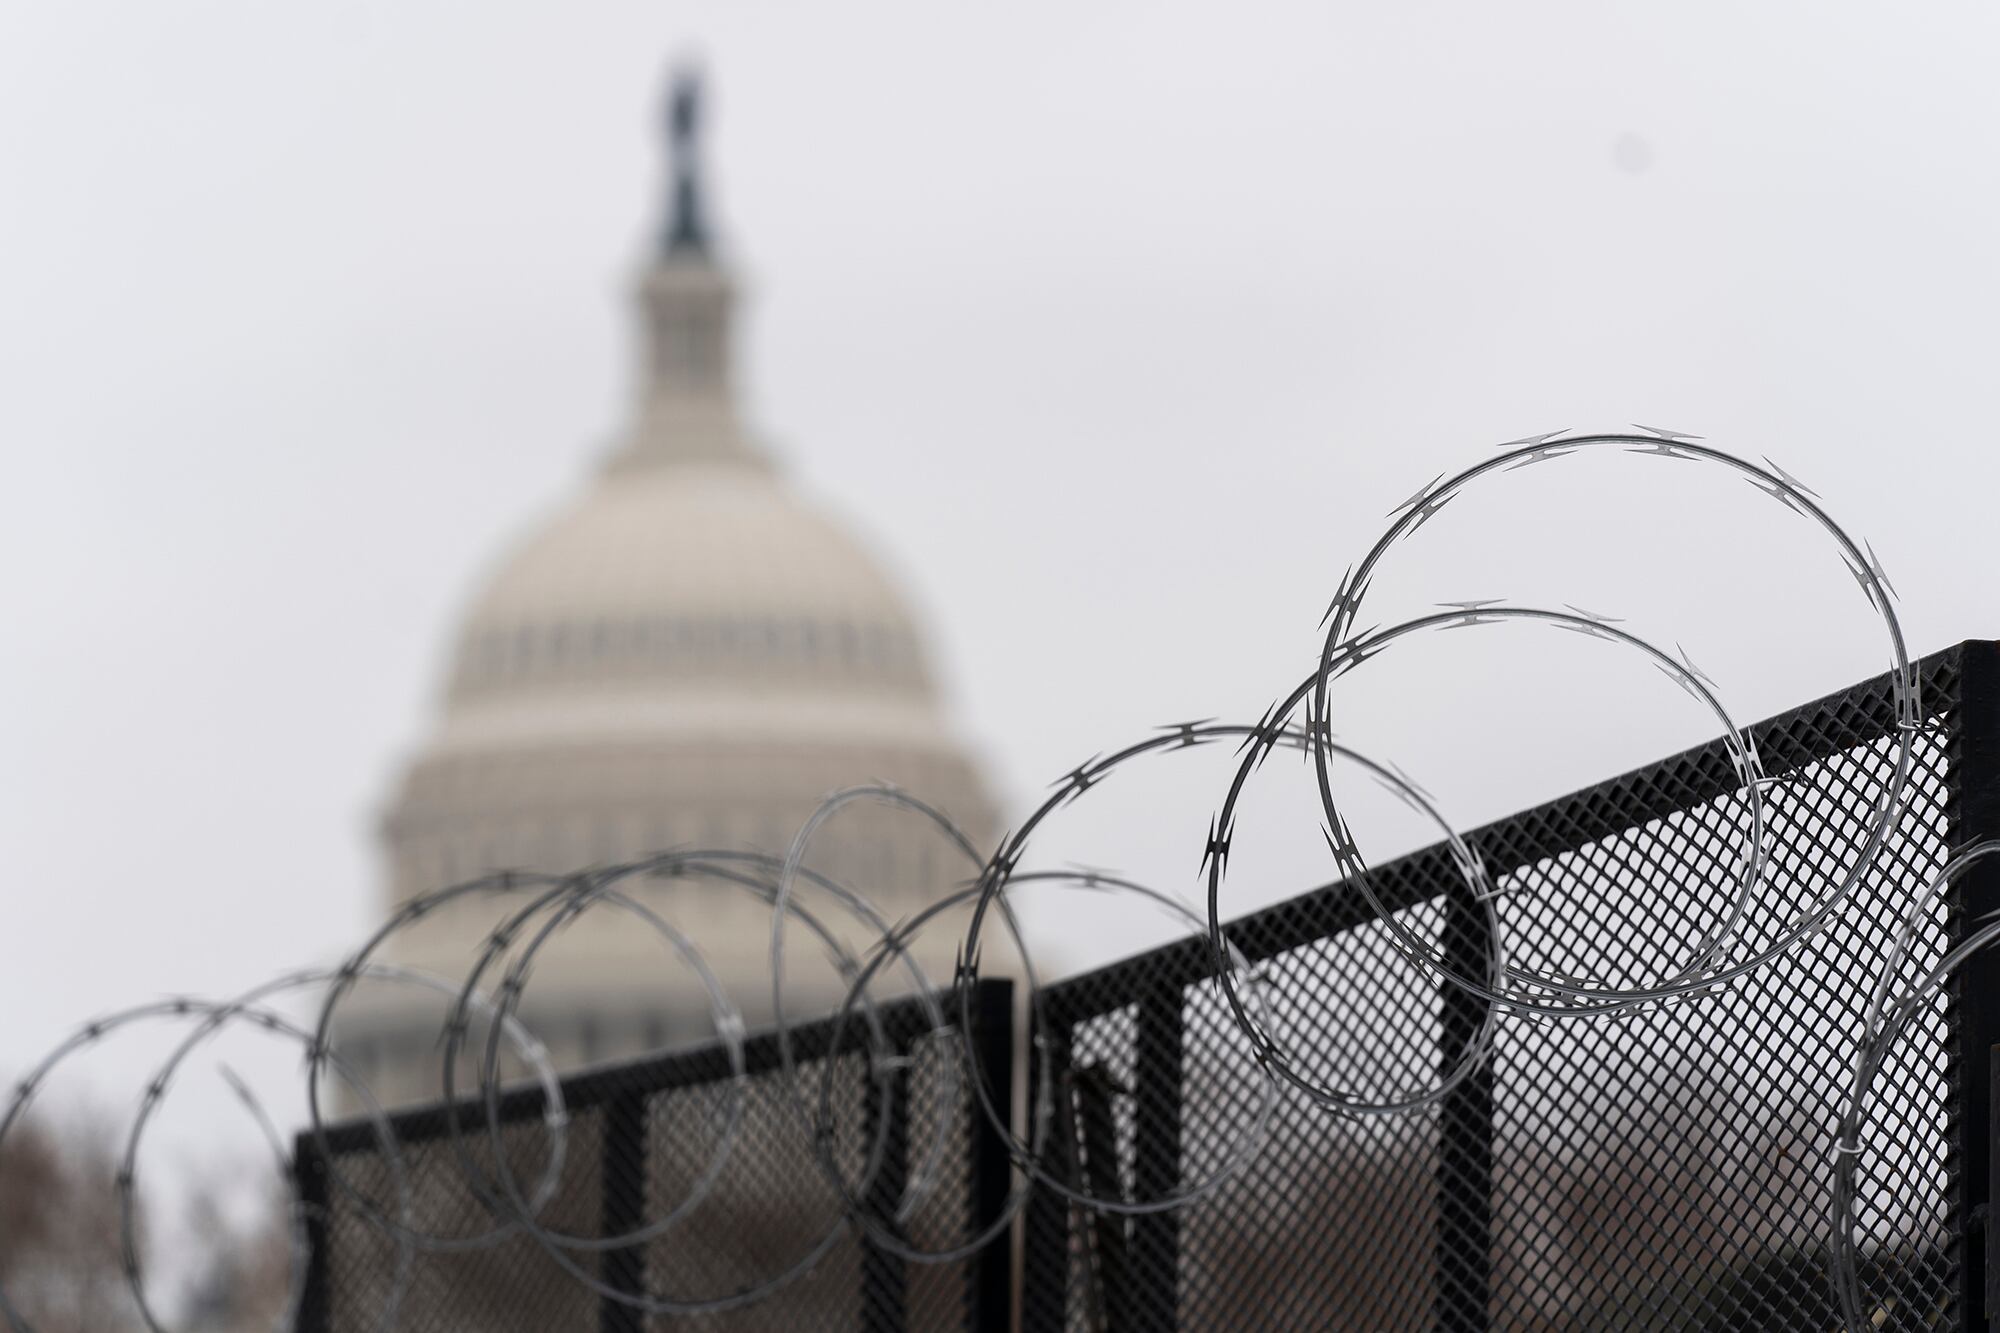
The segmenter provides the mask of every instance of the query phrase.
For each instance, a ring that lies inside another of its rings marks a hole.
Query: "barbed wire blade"
[[[1874,573],[1864,565],[1843,553],[1842,560],[1872,608],[1881,609]]]
[[[1693,683],[1687,675],[1655,660],[1654,666],[1679,688],[1700,703],[1700,696]]]
[[[1353,611],[1365,595],[1372,578],[1372,574],[1355,581],[1355,567],[1350,565],[1343,577],[1334,597],[1320,623],[1322,630],[1339,614]]]
[[[1607,642],[1617,642],[1613,636],[1603,624],[1592,621],[1583,621],[1557,620],[1549,622],[1554,629],[1578,634]]]
[[[1526,446],[1538,446],[1567,433],[1570,428],[1566,427],[1536,435],[1528,436],[1504,442],[1494,447],[1500,449],[1511,449]]]
[[[1225,872],[1230,848],[1231,830],[1224,826],[1219,833],[1216,820],[1212,815],[1209,833],[1198,872],[1206,877],[1212,862],[1218,874]]]
[[[1510,472],[1577,453],[1578,449],[1574,446],[1565,447],[1559,444],[1529,449],[1502,471]]]
[[[1752,473],[1744,473],[1744,479],[1754,488],[1776,500],[1792,511],[1806,517],[1810,517],[1801,506],[1797,493],[1789,486]]]
[[[1885,570],[1879,556],[1873,551],[1872,544],[1864,539],[1863,546],[1869,559],[1871,571],[1891,595],[1900,596]]]
[[[1676,648],[1683,664],[1691,675],[1713,690],[1719,688],[1716,681],[1696,665],[1682,644],[1676,643]]]
[[[1437,483],[1443,480],[1446,474],[1441,472],[1406,499],[1395,506],[1384,516],[1387,518],[1394,518],[1422,503]]]
[[[1564,603],[1567,609],[1593,622],[1600,624],[1614,624],[1625,623],[1624,619],[1589,610],[1573,604]]]
[[[1767,455],[1762,458],[1767,467],[1787,485],[1797,492],[1817,499],[1823,498]]]
[[[1678,446],[1670,441],[1662,439],[1641,444],[1636,442],[1627,446],[1628,452],[1640,456],[1659,457],[1694,462],[1702,461],[1698,456]]]
[[[1414,533],[1456,498],[1457,492],[1451,492],[1425,502],[1414,511],[1416,521],[1411,525],[1410,532]]]
[[[1424,787],[1413,778],[1395,760],[1388,760],[1386,765],[1405,785],[1425,799],[1435,802],[1436,798],[1434,794]]]

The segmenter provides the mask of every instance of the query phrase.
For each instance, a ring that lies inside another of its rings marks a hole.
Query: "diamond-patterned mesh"
[[[1294,1092],[1282,1096],[1263,1153],[1240,1175],[1173,1216],[1121,1225],[1061,1207],[1033,1210],[1023,1300],[1026,1327],[1116,1331],[1173,1328],[1819,1330],[1840,1327],[1825,1268],[1830,1152],[1867,988],[1906,904],[1967,836],[1956,826],[1960,667],[1972,644],[1920,664],[1925,714],[1907,813],[1830,930],[1726,991],[1623,1019],[1557,1022],[1502,1019],[1491,1062],[1424,1113],[1366,1120],[1337,1117]],[[1500,881],[1500,923],[1514,962],[1596,982],[1635,984],[1691,957],[1731,904],[1750,812],[1720,745],[1710,745],[1485,828],[1469,839]],[[1117,1163],[1081,1166],[1080,1179],[1118,1179],[1132,1199],[1146,1141],[1178,1152],[1151,1165],[1157,1196],[1211,1175],[1248,1125],[1258,1080],[1210,983],[1202,950],[1182,943],[1055,986],[1044,997],[1070,1068],[1112,1071]],[[1336,884],[1247,919],[1236,937],[1266,979],[1272,1023],[1313,1079],[1374,1097],[1435,1083],[1482,1014],[1477,1002],[1420,974],[1395,953],[1358,893]],[[1942,996],[1913,1028],[1883,1075],[1864,1149],[1859,1212],[1865,1294],[1881,1329],[1965,1328],[1963,1202],[1958,1200],[1962,1065],[1951,1000]],[[1754,951],[1854,869],[1895,764],[1893,695],[1886,678],[1809,705],[1755,729],[1766,770],[1767,874],[1743,941]],[[1447,858],[1434,849],[1378,869],[1378,888],[1413,929],[1477,970],[1484,929]],[[1934,963],[1960,926],[1956,909],[1940,909],[1912,963]]]
[[[607,1284],[692,1301],[724,1299],[824,1248],[807,1275],[765,1299],[715,1314],[646,1316],[592,1294],[523,1238],[468,1253],[417,1255],[398,1329],[500,1333],[577,1329],[1006,1329],[1147,1330],[1827,1330],[1840,1327],[1825,1268],[1831,1150],[1867,989],[1906,905],[1957,848],[2000,833],[2000,651],[1971,643],[1920,663],[1924,725],[1900,823],[1828,930],[1726,990],[1611,1021],[1501,1021],[1491,1057],[1423,1113],[1353,1120],[1280,1093],[1261,1153],[1218,1189],[1184,1208],[1132,1217],[1076,1207],[1051,1189],[1035,1191],[1013,1236],[966,1263],[911,1265],[861,1234],[820,1166],[765,1036],[749,1043],[751,1074],[737,1087],[713,1048],[582,1075],[564,1084],[574,1114],[551,1224],[592,1235],[623,1231],[686,1198],[732,1105],[742,1117],[739,1141],[706,1200],[679,1228],[644,1247],[578,1257]],[[1468,838],[1500,883],[1499,922],[1514,962],[1601,983],[1631,985],[1672,972],[1729,918],[1751,807],[1720,744],[1703,747],[1477,831]],[[1264,1086],[1192,940],[1048,987],[1041,996],[1058,1109],[1048,1170],[1086,1194],[1138,1202],[1176,1197],[1225,1169],[1253,1138]],[[2000,1042],[2000,967],[1980,962],[1918,1016],[1881,1076],[1862,1142],[1856,1208],[1863,1294],[1879,1330],[1970,1329],[1981,1323],[1989,1045]],[[1401,1095],[1455,1068],[1484,1011],[1475,999],[1410,967],[1354,889],[1333,884],[1234,926],[1276,1031],[1309,1077],[1374,1099]],[[832,1154],[852,1181],[885,1114],[887,1158],[863,1205],[879,1213],[913,1178],[933,1181],[900,1229],[912,1245],[941,1249],[973,1234],[1018,1178],[961,1080],[959,1042],[923,1037],[915,1009],[887,1008],[908,1063],[873,1083],[858,1048],[832,1052],[827,1024],[800,1028],[801,1082],[815,1096],[831,1059]],[[1858,867],[1896,756],[1896,700],[1886,677],[1812,703],[1753,729],[1764,766],[1767,869],[1737,947],[1754,953]],[[307,1197],[324,1200],[304,1328],[375,1329],[396,1252],[301,1146]],[[1434,847],[1377,870],[1377,889],[1410,929],[1473,972],[1489,943],[1448,855]],[[417,1227],[462,1235],[488,1225],[432,1110],[398,1118]],[[1906,968],[1914,976],[2000,901],[1999,872],[1970,875],[1935,913]],[[1013,1087],[1008,987],[989,981],[980,1000],[982,1063],[995,1090]],[[335,1152],[364,1195],[393,1207],[389,1173],[365,1124],[338,1130]],[[506,1147],[523,1182],[538,1177],[549,1147],[531,1093],[510,1101]]]
[[[813,1130],[784,1081],[776,1039],[766,1034],[746,1042],[747,1077],[735,1080],[724,1052],[712,1047],[582,1074],[563,1083],[571,1118],[557,1191],[539,1217],[549,1227],[581,1237],[622,1237],[680,1208],[710,1171],[706,1193],[669,1231],[641,1244],[566,1253],[586,1276],[612,1288],[707,1311],[650,1312],[604,1295],[562,1268],[539,1242],[519,1235],[457,1253],[421,1252],[411,1256],[395,1329],[409,1333],[547,1333],[570,1329],[625,1333],[689,1327],[718,1330],[986,1329],[1005,1326],[1010,1248],[1004,1241],[969,1259],[910,1264],[860,1235],[813,1146]],[[963,1243],[994,1215],[1007,1187],[1005,1157],[994,1150],[974,1102],[959,1038],[928,1032],[918,1007],[905,1000],[881,1006],[884,1031],[906,1062],[872,1082],[862,1022],[849,1023],[837,1055],[832,1021],[797,1026],[798,1090],[816,1102],[830,1058],[831,1153],[873,1216],[910,1201],[899,1231],[912,1248],[935,1253]],[[301,1328],[313,1333],[383,1330],[384,1304],[396,1286],[397,1245],[365,1216],[364,1203],[394,1215],[398,1179],[368,1122],[333,1129],[333,1154],[353,1193],[330,1181],[308,1137],[299,1146],[303,1191],[321,1206]],[[429,1236],[475,1238],[492,1229],[492,1213],[473,1195],[442,1109],[430,1108],[394,1117],[411,1228]],[[546,1172],[550,1145],[538,1091],[503,1098],[504,1142],[523,1191],[532,1190]],[[986,1076],[1003,1094],[1008,1085],[1011,986],[984,982],[976,1004]],[[488,1178],[493,1167],[481,1108],[462,1112],[464,1150]],[[729,1301],[796,1267],[801,1275],[753,1301]],[[718,1171],[711,1165],[733,1115],[736,1136]],[[870,1187],[865,1167],[872,1151],[885,1163]]]
[[[372,1128],[336,1127],[331,1135],[336,1161],[352,1192],[318,1174],[308,1177],[308,1189],[327,1203],[302,1326],[334,1333],[373,1333],[388,1326],[416,1333],[503,1328],[588,1328],[596,1308],[587,1291],[560,1275],[533,1242],[518,1236],[452,1253],[405,1253],[363,1211],[405,1217],[412,1233],[474,1242],[493,1229],[489,1212],[475,1199],[442,1116],[426,1112],[398,1123],[397,1153],[403,1166],[402,1191]],[[597,1110],[579,1109],[570,1122],[558,1187],[542,1214],[550,1226],[587,1235],[600,1224],[600,1202],[596,1186],[602,1162],[603,1118]],[[524,1191],[539,1185],[548,1164],[549,1136],[538,1116],[508,1126],[503,1136]],[[491,1156],[479,1111],[469,1108],[462,1119],[464,1149],[490,1180]],[[388,1304],[398,1287],[399,1262],[406,1265],[397,1321],[385,1326]],[[300,1158],[310,1171],[316,1159],[303,1141]]]

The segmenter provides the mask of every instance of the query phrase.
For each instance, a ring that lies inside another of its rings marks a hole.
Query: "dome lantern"
[[[689,256],[707,259],[710,249],[710,236],[702,194],[699,143],[701,88],[698,76],[688,69],[676,74],[669,97],[668,123],[672,187],[668,224],[662,236],[663,254],[668,257]]]
[[[670,847],[700,846],[777,858],[830,790],[879,779],[922,793],[984,845],[996,823],[981,774],[947,719],[926,662],[921,623],[862,540],[786,483],[742,430],[729,370],[735,287],[717,255],[694,162],[699,98],[683,76],[671,98],[672,211],[638,284],[644,351],[631,425],[605,468],[498,560],[466,610],[440,711],[393,792],[382,825],[388,905],[504,867],[558,873],[637,860]],[[564,1069],[709,1036],[703,990],[684,969],[662,968],[657,942],[615,913],[596,913],[565,928],[562,954],[543,962],[520,1014]],[[816,848],[813,868],[862,889],[892,917],[914,913],[940,890],[934,835],[909,818],[857,816]],[[655,905],[697,940],[750,1023],[767,1022],[769,916],[717,884],[690,884]],[[379,1095],[391,1103],[436,1096],[435,1016],[390,1007],[348,1010],[341,1034]],[[458,976],[492,924],[473,913],[430,915],[384,953],[405,965]],[[846,986],[834,977],[799,979],[800,1010],[837,1007]],[[946,976],[953,940],[923,964]]]
[[[667,218],[656,253],[640,279],[637,292],[643,340],[638,399],[633,423],[609,464],[613,471],[689,462],[723,462],[766,469],[770,462],[745,431],[736,399],[734,372],[736,283],[716,255],[702,175],[699,139],[702,127],[700,84],[691,72],[675,75],[667,115],[671,187]]]

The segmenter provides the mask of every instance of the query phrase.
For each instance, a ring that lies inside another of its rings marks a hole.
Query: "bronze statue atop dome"
[[[699,140],[701,101],[701,83],[698,75],[689,69],[675,74],[669,98],[668,125],[673,183],[670,216],[664,239],[665,253],[670,256],[707,257],[710,252],[710,237],[701,190]]]

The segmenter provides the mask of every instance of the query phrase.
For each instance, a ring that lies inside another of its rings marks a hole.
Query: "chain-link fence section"
[[[740,1080],[718,1046],[588,1072],[563,1081],[567,1115],[551,1198],[534,1216],[550,1237],[489,1238],[497,1213],[477,1191],[504,1187],[482,1102],[394,1115],[394,1162],[372,1124],[356,1122],[330,1132],[331,1163],[307,1134],[299,1142],[300,1174],[314,1233],[301,1328],[306,1333],[545,1333],[568,1329],[623,1333],[696,1325],[717,1330],[1004,1329],[1009,1326],[1008,1246],[994,1245],[965,1261],[914,1265],[873,1243],[852,1221],[853,1207],[822,1165],[830,1158],[863,1205],[888,1216],[913,1195],[922,1200],[900,1223],[908,1235],[939,1248],[997,1214],[1008,1187],[1005,1155],[992,1146],[961,1065],[958,1034],[936,1032],[914,1000],[879,1005],[880,1036],[859,1019],[796,1024],[791,1034],[798,1072],[788,1081],[775,1035],[748,1038]],[[540,1093],[530,1088],[501,1096],[499,1146],[524,1198],[548,1175],[553,1143]],[[1006,1088],[1010,1065],[1011,985],[981,982],[975,1004],[984,1077]],[[824,1087],[829,1134],[816,1134],[813,1114]],[[655,1236],[643,1234],[693,1199],[699,1200]],[[416,1247],[397,1244],[398,1227],[422,1239]],[[912,1170],[926,1172],[926,1188],[908,1189]],[[592,1237],[634,1241],[592,1249]]]
[[[963,1080],[939,1077],[958,1049],[905,1004],[883,1007],[902,1054],[887,1064],[824,1022],[795,1029],[801,1079],[785,1083],[771,1036],[751,1039],[742,1081],[708,1049],[583,1075],[563,1084],[570,1115],[555,1197],[536,1214],[544,1228],[581,1237],[624,1234],[697,1189],[730,1104],[741,1114],[735,1144],[691,1217],[647,1244],[563,1253],[524,1235],[462,1253],[402,1253],[361,1202],[390,1207],[396,1178],[367,1125],[336,1131],[333,1155],[354,1189],[331,1183],[326,1163],[302,1145],[301,1173],[317,1211],[305,1327],[319,1333],[373,1328],[391,1289],[404,1290],[397,1327],[410,1330],[913,1329],[1143,1330],[1248,1328],[1765,1330],[1842,1328],[1826,1267],[1832,1157],[1870,987],[1911,902],[1958,849],[2000,833],[2000,649],[1971,643],[1922,661],[1915,766],[1893,834],[1828,927],[1732,985],[1619,1017],[1544,1021],[1507,1013],[1476,1070],[1419,1113],[1345,1117],[1286,1091],[1249,1166],[1186,1207],[1128,1216],[1036,1190],[1012,1233],[963,1264],[913,1265],[872,1241],[821,1165],[830,1156],[886,1216],[922,1155],[939,1173],[905,1228],[941,1243],[976,1232],[1022,1179]],[[1717,742],[1469,834],[1500,892],[1497,917],[1476,909],[1453,857],[1432,848],[1375,870],[1376,893],[1463,975],[1478,975],[1497,923],[1512,962],[1540,974],[1599,979],[1642,971],[1661,949],[1698,953],[1729,901],[1751,805],[1727,748]],[[1045,1069],[1054,1143],[1044,1161],[1091,1199],[1157,1200],[1209,1178],[1237,1152],[1264,1087],[1215,988],[1206,944],[1191,939],[1043,989],[1035,1045],[1016,1051],[1005,983],[981,983],[979,1049],[989,1088],[1012,1088],[1015,1069]],[[1857,1154],[1857,1266],[1873,1328],[1971,1329],[1984,1323],[1989,1051],[2000,1039],[2000,975],[1975,965],[1918,1016],[1883,1070]],[[1482,1001],[1412,965],[1359,892],[1333,884],[1233,925],[1261,995],[1312,1079],[1365,1092],[1424,1085],[1455,1069],[1486,1016]],[[1738,940],[1754,954],[1862,861],[1904,737],[1894,682],[1885,676],[1756,726],[1766,850],[1757,911]],[[474,1193],[497,1174],[481,1108],[397,1117],[404,1214],[427,1236],[474,1235],[498,1217]],[[1921,972],[2000,902],[1991,864],[1969,871],[1925,922],[1905,967]],[[549,1169],[538,1094],[504,1098],[500,1147],[520,1182]],[[802,1125],[793,1087],[817,1091],[829,1060],[827,1143]],[[727,1306],[709,1313],[646,1312],[618,1294]]]
[[[1548,1023],[1503,1017],[1489,1061],[1431,1109],[1402,1117],[1347,1119],[1288,1093],[1261,1156],[1216,1192],[1173,1214],[1122,1220],[1041,1199],[1030,1209],[1023,1302],[1026,1328],[1104,1330],[1283,1328],[1418,1329],[1824,1330],[1842,1327],[1826,1273],[1830,1158],[1870,984],[1909,903],[1958,848],[1995,829],[1994,647],[1975,643],[1926,659],[1919,670],[1926,721],[1903,816],[1860,892],[1829,928],[1771,966],[1715,993],[1622,1018]],[[1747,802],[1724,748],[1716,743],[1484,828],[1469,839],[1498,881],[1511,959],[1558,975],[1609,976],[1664,940],[1699,941],[1735,873]],[[1243,1063],[1205,951],[1193,944],[1161,950],[1049,988],[1042,999],[1063,1049],[1069,1102],[1101,1128],[1080,1138],[1089,1175],[1146,1196],[1208,1172],[1238,1134],[1256,1074]],[[1859,1221],[1863,1280],[1876,1328],[1983,1327],[1968,1192],[1985,1197],[1986,1050],[1994,1041],[1991,998],[1944,995],[1915,1027],[1885,1072],[1862,1151]],[[1231,931],[1322,1080],[1358,1088],[1417,1085],[1454,1067],[1482,1003],[1413,969],[1358,894],[1337,884],[1252,916]],[[1852,868],[1892,774],[1897,713],[1886,677],[1802,707],[1753,729],[1767,769],[1767,916],[1789,921]],[[1409,925],[1477,975],[1486,928],[1451,860],[1434,849],[1380,868],[1377,883]],[[1963,930],[1991,877],[1971,876],[1928,924],[1912,964],[1929,967]]]

